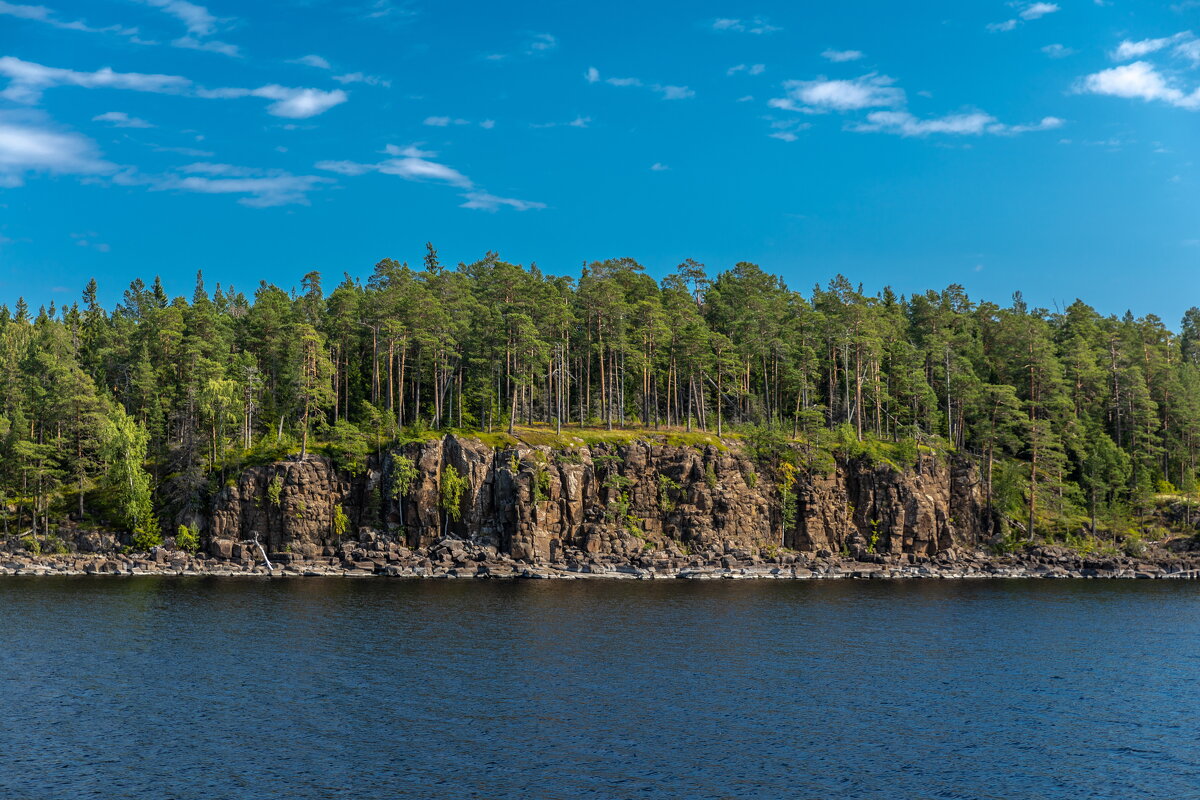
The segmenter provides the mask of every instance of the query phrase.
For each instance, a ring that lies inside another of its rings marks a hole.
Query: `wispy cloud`
[[[52,9],[39,5],[16,4],[0,0],[0,15],[38,22],[60,29],[92,33],[109,33],[136,39],[139,29],[115,24],[99,27],[90,25],[84,20],[61,20]]]
[[[1019,8],[1018,16],[1024,20],[1035,20],[1052,13],[1058,12],[1060,8],[1057,4],[1044,2],[1035,2]]]
[[[843,50],[827,49],[822,52],[822,57],[830,61],[837,63],[847,62],[859,60],[863,58],[865,54],[861,51],[857,50]]]
[[[332,160],[320,161],[315,166],[319,169],[347,176],[358,176],[373,172],[397,177],[411,181],[443,184],[464,190],[462,196],[465,200],[460,207],[491,211],[506,207],[518,210],[544,209],[544,204],[540,203],[496,196],[487,192],[458,170],[435,160],[436,152],[425,150],[418,144],[404,146],[388,145],[383,152],[389,157],[377,162],[367,163],[344,160],[336,161]]]
[[[273,84],[253,89],[231,88],[209,89],[196,89],[196,96],[200,97],[221,99],[247,97],[263,98],[274,101],[267,106],[267,112],[274,116],[293,119],[303,119],[321,114],[333,107],[345,102],[348,98],[343,90],[324,91],[319,89],[286,87]]]
[[[1058,43],[1053,43],[1040,48],[1041,52],[1050,57],[1055,59],[1067,57],[1074,54],[1075,50]]]
[[[27,104],[36,103],[45,90],[61,86],[73,86],[92,89],[100,88],[121,89],[153,93],[186,95],[204,98],[227,98],[256,97],[273,101],[267,107],[268,114],[289,118],[306,118],[320,114],[348,99],[344,91],[288,87],[272,84],[254,89],[238,88],[204,89],[183,76],[135,73],[118,73],[107,67],[93,72],[84,72],[46,66],[6,56],[0,58],[0,76],[8,77],[9,83],[0,96],[12,101]]]
[[[1075,90],[1080,93],[1114,96],[1124,98],[1163,102],[1176,107],[1188,110],[1200,110],[1200,88],[1190,90],[1180,89],[1148,62],[1136,61],[1132,63],[1103,70],[1086,76],[1077,83]]]
[[[85,136],[58,128],[40,111],[0,111],[0,188],[21,186],[28,175],[42,173],[61,175],[97,176],[115,173],[120,167],[103,159],[94,143]]]
[[[765,64],[754,64],[750,65],[744,64],[739,64],[726,70],[726,74],[731,76],[744,72],[749,75],[757,75],[762,74],[765,70]]]
[[[812,124],[798,119],[778,119],[768,116],[770,131],[767,137],[778,139],[789,143],[797,141],[799,133],[810,128]]]
[[[108,253],[111,249],[110,244],[94,241],[100,235],[92,230],[88,232],[75,232],[68,234],[76,246],[96,250],[103,253]]]
[[[1200,40],[1196,39],[1192,31],[1187,30],[1165,37],[1136,40],[1122,40],[1110,55],[1113,60],[1122,61],[1133,59],[1140,59],[1148,55],[1170,48],[1172,54],[1196,63],[1200,63]]]
[[[319,186],[333,182],[331,178],[309,175],[297,175],[281,170],[268,170],[217,163],[200,162],[181,167],[178,175],[167,176],[152,184],[152,190],[173,190],[207,194],[231,194],[240,195],[238,202],[251,207],[261,208],[294,204],[309,205],[308,194]]]
[[[321,56],[313,54],[309,54],[298,58],[289,60],[287,63],[313,67],[318,69],[329,70],[331,66],[327,59]]]
[[[849,111],[877,107],[899,106],[905,102],[905,91],[894,86],[895,80],[888,76],[871,73],[852,80],[831,80],[822,76],[810,81],[789,80],[784,82],[785,97],[771,99],[768,103],[772,108],[809,113],[819,113],[827,111]]]
[[[464,126],[473,124],[471,120],[446,116],[430,116],[423,119],[423,124],[427,126],[434,127]],[[478,123],[479,126],[488,129],[494,128],[495,124],[494,120],[487,119]]]
[[[713,31],[725,31],[761,35],[781,31],[781,27],[771,24],[766,18],[756,16],[748,19],[734,18],[718,18],[712,21],[710,26]]]
[[[114,127],[123,128],[151,128],[155,126],[147,121],[136,117],[129,116],[126,112],[113,111],[103,113],[92,118],[92,121],[108,123]]]
[[[381,86],[388,89],[391,85],[391,80],[374,75],[365,74],[361,72],[355,72],[332,76],[334,80],[344,85],[347,84],[360,83],[371,86]]]
[[[880,132],[891,133],[907,137],[923,137],[936,134],[981,136],[985,134],[996,135],[1013,135],[1028,132],[1057,129],[1065,123],[1057,117],[1046,117],[1036,123],[1023,125],[1007,125],[999,122],[995,117],[983,112],[967,112],[929,118],[918,118],[906,111],[876,111],[867,115],[867,122],[852,125],[850,129],[859,132]]]
[[[592,117],[578,116],[567,122],[561,122],[531,123],[530,127],[536,129],[563,127],[583,128],[587,128],[592,121]]]
[[[1017,17],[1000,22],[988,24],[985,28],[992,32],[1007,32],[1015,29],[1024,22],[1033,21],[1062,10],[1056,3],[1042,2],[1022,2],[1018,1],[1009,4],[1017,10]]]
[[[602,80],[607,84],[618,87],[645,87],[662,95],[663,100],[673,100],[688,99],[694,97],[696,93],[689,86],[667,85],[656,83],[648,85],[638,78],[634,77],[612,77]],[[597,83],[601,81],[601,76],[598,70],[590,66],[583,78],[589,83]]]
[[[905,92],[889,76],[872,73],[852,80],[832,80],[822,77],[808,81],[786,81],[783,85],[787,96],[770,99],[767,104],[772,108],[812,115],[833,112],[844,114],[870,110],[864,121],[848,123],[847,129],[858,132],[884,132],[910,137],[923,137],[933,134],[968,135],[1011,135],[1060,127],[1064,122],[1059,118],[1047,116],[1035,124],[1013,125],[1003,123],[987,113],[975,110],[925,118],[920,118],[906,110],[907,100]],[[776,131],[769,135],[788,141],[795,141],[795,129],[776,121],[770,126]]]
[[[539,210],[547,208],[544,203],[497,196],[486,192],[478,191],[474,191],[463,194],[464,201],[459,207],[492,212],[497,211],[504,207],[508,207],[518,211]]]
[[[139,0],[145,5],[159,9],[183,24],[187,34],[170,42],[175,47],[218,53],[229,56],[240,56],[238,46],[208,38],[219,31],[220,26],[232,20],[215,17],[206,7],[184,0]]]
[[[488,61],[504,61],[517,56],[528,57],[543,56],[557,49],[559,45],[557,38],[553,34],[541,32],[527,33],[525,40],[511,52],[494,52],[483,56]]]
[[[656,162],[650,166],[650,170],[655,172],[668,171],[670,167],[660,162]]]

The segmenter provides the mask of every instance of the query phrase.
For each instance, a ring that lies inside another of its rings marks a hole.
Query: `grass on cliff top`
[[[574,450],[586,446],[590,448],[600,445],[625,445],[637,441],[645,441],[673,446],[702,448],[711,445],[723,451],[729,446],[714,434],[695,431],[633,427],[608,429],[601,427],[587,427],[581,428],[577,425],[563,426],[560,434],[552,425],[517,425],[511,435],[505,430],[489,432],[469,430],[450,431],[464,437],[474,438],[493,448],[508,449],[522,444],[532,447],[548,447],[554,450]]]

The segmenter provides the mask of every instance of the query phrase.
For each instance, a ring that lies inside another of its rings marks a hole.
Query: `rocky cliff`
[[[267,550],[286,560],[339,556],[348,561],[364,542],[376,552],[428,552],[447,537],[528,564],[607,559],[614,562],[650,558],[685,560],[694,555],[773,554],[781,548],[815,554],[934,556],[982,543],[988,526],[977,472],[967,460],[926,455],[906,470],[859,460],[836,460],[832,473],[786,475],[755,462],[736,444],[693,446],[641,441],[557,450],[546,447],[494,448],[478,440],[451,435],[394,450],[355,475],[342,474],[323,458],[282,462],[248,470],[216,496],[206,533],[208,552],[224,557],[250,557],[243,542],[257,534]],[[445,485],[451,472],[463,479],[457,504]],[[414,465],[417,477],[402,488],[398,465]]]

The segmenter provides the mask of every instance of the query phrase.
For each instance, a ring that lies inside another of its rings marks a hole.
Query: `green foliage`
[[[349,523],[349,518],[340,504],[335,504],[333,509],[332,530],[334,537],[339,539],[345,535],[347,531]]]
[[[200,547],[199,533],[197,528],[191,527],[187,525],[181,524],[176,535],[175,540],[176,547],[189,553],[193,554],[197,553]]]
[[[136,530],[131,541],[131,545],[134,551],[143,552],[148,551],[163,544],[163,538],[156,519],[152,517]]]
[[[1151,530],[1168,516],[1160,496],[1194,492],[1200,445],[1200,309],[1189,309],[1175,331],[1154,315],[1108,317],[1078,301],[1055,311],[1031,307],[1018,293],[1007,306],[971,300],[961,286],[900,296],[889,289],[867,291],[842,275],[802,292],[746,261],[713,275],[690,259],[659,281],[628,257],[591,262],[578,276],[558,276],[501,260],[493,253],[457,269],[444,269],[432,248],[424,270],[383,258],[364,281],[349,278],[327,291],[318,272],[304,274],[296,292],[262,282],[249,296],[227,288],[211,293],[200,278],[190,299],[171,298],[160,284],[133,280],[114,309],[102,307],[93,281],[78,304],[33,311],[23,299],[0,319],[0,511],[8,530],[45,532],[69,516],[132,533],[153,529],[153,513],[195,512],[248,466],[270,464],[311,450],[328,455],[342,472],[358,474],[386,448],[433,441],[450,430],[472,433],[494,448],[549,447],[565,466],[590,447],[599,478],[624,470],[618,451],[643,444],[722,449],[739,438],[762,480],[776,488],[784,462],[811,474],[830,473],[842,457],[905,470],[924,468],[917,458],[954,452],[975,459],[1001,524],[1030,538]],[[535,495],[547,489],[535,470]]]
[[[329,457],[336,468],[352,476],[358,476],[366,469],[367,457],[371,449],[362,431],[354,425],[344,420],[338,420],[335,424],[322,432],[326,442],[321,449]]]
[[[391,498],[396,499],[406,496],[411,490],[419,476],[419,471],[412,459],[404,456],[397,455],[392,458],[391,483]]]
[[[439,505],[453,522],[457,522],[461,519],[462,511],[462,499],[468,484],[467,479],[452,465],[446,465],[442,472],[440,486]]]
[[[676,503],[673,494],[681,490],[681,485],[677,482],[666,475],[660,473],[658,476],[659,494],[659,504],[660,510],[664,513],[670,513],[676,509]]]
[[[752,489],[756,488],[758,481],[758,475],[751,467],[743,476],[745,482],[748,488]]]
[[[784,530],[794,529],[797,516],[797,497],[795,489],[798,470],[792,463],[785,462],[780,465],[780,477],[777,487],[779,492],[781,516]]]
[[[27,535],[22,537],[21,537],[19,541],[22,548],[23,548],[31,554],[38,555],[42,552],[42,546],[40,541],[32,535]]]
[[[270,504],[278,507],[281,503],[283,484],[282,476],[274,475],[268,485],[266,492],[267,499]]]
[[[156,537],[161,544],[161,535],[155,530],[157,523],[153,516],[150,477],[143,467],[146,460],[149,436],[144,427],[126,413],[122,406],[114,404],[102,427],[103,452],[108,465],[105,479],[108,491],[114,499],[118,517],[122,524],[142,537],[142,541],[150,541]]]
[[[535,472],[533,486],[533,495],[535,502],[548,501],[552,485],[550,471],[543,466],[539,466]]]
[[[792,462],[796,458],[789,441],[782,430],[776,427],[753,425],[749,425],[742,432],[742,436],[748,455],[759,464],[773,466],[782,462]]]
[[[705,482],[710,490],[716,488],[718,482],[718,478],[713,464],[710,462],[705,466],[704,475]]]

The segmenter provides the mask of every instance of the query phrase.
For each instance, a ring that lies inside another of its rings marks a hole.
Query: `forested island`
[[[1155,316],[1105,316],[1078,300],[1065,309],[1030,308],[1018,292],[1007,307],[971,300],[960,285],[904,297],[887,288],[871,295],[841,275],[804,294],[748,262],[714,275],[690,258],[659,282],[628,257],[588,263],[575,278],[504,262],[495,254],[448,269],[430,244],[421,269],[384,258],[365,281],[347,275],[333,286],[314,270],[290,290],[261,282],[250,296],[234,286],[207,288],[200,274],[191,298],[168,296],[160,281],[134,280],[111,311],[100,304],[94,279],[77,302],[31,309],[25,298],[0,308],[0,531],[4,551],[43,558],[122,554],[126,565],[208,557],[256,568],[269,561],[393,574],[388,565],[430,570],[441,564],[569,564],[586,573],[613,561],[674,566],[797,565],[817,557],[908,565],[1063,548],[1073,558],[1139,559],[1148,543],[1175,542],[1173,552],[1189,551],[1195,530],[1196,453],[1200,424],[1200,309],[1190,308],[1176,333]]]

